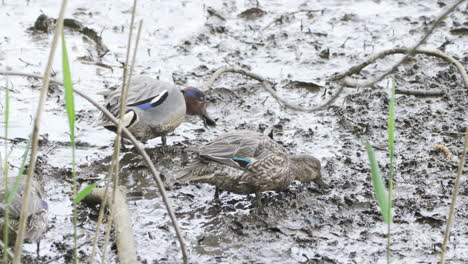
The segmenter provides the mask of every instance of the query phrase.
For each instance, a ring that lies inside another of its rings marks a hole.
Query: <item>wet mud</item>
[[[364,146],[366,138],[374,146],[380,167],[385,174],[388,170],[387,130],[390,78],[385,79],[371,88],[347,88],[332,105],[319,112],[305,113],[289,110],[280,104],[255,81],[236,74],[223,74],[210,90],[204,87],[216,69],[223,66],[241,66],[270,79],[280,97],[306,107],[320,105],[336,91],[326,82],[329,77],[363,61],[369,55],[392,47],[410,47],[419,39],[428,26],[450,1],[325,1],[316,3],[277,1],[260,2],[223,0],[172,2],[139,1],[138,19],[144,19],[143,35],[137,57],[136,74],[147,74],[183,86],[197,86],[205,90],[210,102],[208,111],[218,124],[215,128],[205,128],[200,118],[190,117],[168,137],[169,147],[161,147],[160,139],[151,140],[145,146],[163,179],[188,245],[191,263],[381,263],[385,261],[386,229],[373,195],[367,156]],[[462,150],[464,129],[468,124],[468,92],[455,68],[436,58],[418,55],[399,68],[395,76],[397,89],[445,91],[443,95],[423,96],[396,94],[394,222],[392,226],[392,253],[395,263],[437,263],[459,157]],[[223,192],[219,204],[213,201],[214,187],[204,184],[182,184],[173,182],[173,173],[187,162],[187,147],[202,144],[224,133],[238,129],[252,129],[270,135],[292,153],[310,153],[321,160],[323,179],[333,188],[324,191],[314,184],[293,183],[286,192],[263,192],[264,213],[258,213],[254,207],[256,197]],[[70,263],[72,245],[71,156],[63,97],[58,88],[49,95],[43,124],[37,173],[42,177],[50,203],[50,229],[41,243],[41,257],[35,256],[35,245],[26,245],[25,252],[28,263]],[[104,102],[97,93],[119,84],[125,52],[131,8],[127,0],[99,4],[86,1],[71,1],[66,17],[79,21],[80,29],[92,27],[109,49],[105,54],[75,29],[66,29],[75,87]],[[131,149],[121,155],[121,184],[128,188],[128,202],[132,217],[138,256],[142,263],[181,263],[181,256],[171,223],[156,186],[141,157]],[[41,11],[48,17],[55,17],[59,7],[54,1],[5,1],[0,10],[0,17],[10,17],[8,24],[0,21],[0,68],[41,74],[47,58],[51,33],[30,31]],[[113,133],[94,126],[98,111],[77,97],[78,182],[83,187],[105,177],[111,160]],[[16,171],[30,131],[40,84],[39,80],[11,77],[7,80],[12,98],[10,137],[17,140],[9,143],[11,171]],[[440,49],[459,60],[466,67],[468,61],[466,28],[468,24],[466,4],[449,16],[427,42],[426,47]],[[468,259],[468,184],[462,181],[447,257],[448,263],[465,263]],[[79,204],[79,260],[85,262],[90,252],[99,207]],[[401,58],[392,55],[366,68],[357,77],[364,78],[380,72]],[[445,145],[455,156],[450,160],[434,147],[435,143]],[[110,263],[118,263],[115,244],[108,247]],[[0,99],[5,96],[5,77],[1,77]],[[59,55],[54,67],[60,80],[61,61]],[[0,130],[4,129],[2,98],[0,115]]]

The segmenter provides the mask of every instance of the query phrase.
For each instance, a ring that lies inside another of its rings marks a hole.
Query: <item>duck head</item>
[[[192,87],[188,87],[181,91],[185,97],[186,107],[186,114],[191,115],[198,115],[203,120],[205,125],[212,126],[216,125],[215,121],[208,116],[206,109],[208,103],[203,92],[196,88]]]
[[[329,189],[329,187],[321,178],[321,165],[320,161],[316,158],[310,155],[302,154],[297,155],[291,155],[292,169],[292,173],[294,173],[295,179],[304,182],[309,182],[314,181],[318,185],[323,188]]]

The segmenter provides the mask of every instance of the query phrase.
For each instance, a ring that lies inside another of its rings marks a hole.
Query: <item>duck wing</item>
[[[264,145],[264,141],[271,139],[256,132],[250,131],[237,131],[222,136],[205,145],[201,146],[197,150],[200,156],[217,162],[225,165],[237,168],[246,169],[248,165],[260,159],[264,158],[267,154],[259,147]]]
[[[132,84],[128,92],[127,107],[138,107],[143,110],[162,104],[171,92],[179,92],[176,86],[168,83],[144,76],[140,76],[132,80]],[[105,96],[106,100],[105,106],[114,116],[118,116],[120,107],[121,88],[107,93],[101,93]],[[103,115],[101,120],[108,120]]]
[[[127,106],[134,107],[143,106],[141,107],[146,108],[150,106],[147,104],[156,103],[161,104],[167,97],[169,93],[178,90],[174,85],[147,77],[141,76],[143,77],[138,77],[133,81],[128,94]],[[117,89],[107,95],[106,106],[109,111],[116,116],[117,116],[120,109],[120,101],[121,89]]]

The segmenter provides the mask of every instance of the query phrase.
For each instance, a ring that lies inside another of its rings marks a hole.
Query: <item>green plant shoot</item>
[[[381,210],[382,215],[384,219],[384,222],[388,223],[390,221],[390,217],[388,213],[389,209],[389,204],[387,191],[384,184],[375,156],[372,146],[366,141],[366,149],[368,154],[371,170],[371,178],[374,188],[376,199]]]
[[[71,75],[68,56],[64,34],[63,28],[62,30],[62,57],[63,77],[65,92],[65,99],[66,111],[68,116],[70,132],[70,138],[72,150],[72,166],[73,188],[73,194],[75,195],[77,191],[76,169],[76,165],[75,161],[76,159],[75,152],[76,148],[75,139],[75,112],[73,90]],[[77,206],[75,202],[73,204],[74,237],[74,252],[73,250],[74,263],[78,263],[77,244]]]

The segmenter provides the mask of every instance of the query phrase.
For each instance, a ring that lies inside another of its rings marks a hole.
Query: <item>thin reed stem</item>
[[[77,228],[78,218],[78,213],[77,202],[73,201],[73,212],[74,234],[74,248],[73,252],[74,262],[76,264],[78,263],[78,232]],[[71,143],[72,145],[72,167],[73,189],[73,196],[75,197],[77,193],[77,188],[76,167],[76,146],[74,138]]]
[[[137,0],[134,0],[133,5],[131,20],[129,31],[129,34],[127,43],[127,47],[125,64],[123,68],[123,74],[122,91],[126,83],[128,67],[128,64],[130,56],[131,47],[133,32],[133,28],[135,19],[137,3]]]
[[[113,193],[115,195],[115,190],[118,184],[118,179],[119,178],[115,179],[119,169],[118,163],[120,154],[120,139],[122,130],[121,127],[121,118],[118,125],[118,131],[115,142],[114,148],[114,152],[111,165],[109,172],[109,176],[113,181]],[[134,22],[136,13],[137,1],[138,0],[134,0],[133,4],[131,20],[129,33],[127,45],[127,50],[126,59],[123,72],[122,93],[122,98],[124,98],[125,90],[126,86],[126,82],[127,70],[130,54],[131,38],[132,40]],[[108,181],[105,190],[105,195],[101,205],[96,228],[96,235],[94,240],[93,245],[92,253],[89,260],[89,263],[93,263],[95,254],[97,247],[97,243],[104,215],[104,211],[107,205],[108,199],[108,195],[109,183]],[[105,236],[105,241],[103,249],[104,250],[102,258],[103,262],[106,257],[106,252],[110,234],[110,230],[112,226],[113,214],[112,209],[109,217],[108,226]],[[125,101],[121,99],[121,104],[126,105],[126,98]],[[121,110],[120,117],[123,117],[123,113]],[[111,197],[115,198],[114,195]],[[110,202],[113,203],[113,200]]]
[[[389,109],[388,130],[388,138],[389,160],[389,177],[388,200],[388,214],[389,220],[387,223],[387,263],[390,264],[391,262],[391,234],[392,212],[392,204],[393,184],[394,168],[393,164],[394,160],[394,143],[395,121],[395,93],[396,87],[395,80],[396,79],[392,78],[391,92],[391,96]]]
[[[452,196],[449,213],[445,232],[442,247],[440,260],[440,264],[445,264],[445,259],[446,249],[448,242],[451,230],[451,228],[455,211],[456,200],[457,200],[461,177],[464,166],[465,159],[468,148],[468,127],[465,128],[464,144],[463,151],[459,160],[459,164],[455,184],[453,188]]]
[[[8,263],[9,256],[8,253],[9,253],[7,249],[9,244],[9,204],[6,203],[7,198],[9,195],[8,170],[8,158],[9,154],[8,149],[8,140],[5,140],[4,145],[5,143],[5,163],[3,168],[4,182],[4,199],[3,203],[6,205],[4,211],[4,224],[3,237],[3,241],[6,246],[3,251],[3,263]],[[10,105],[10,99],[8,83],[8,77],[6,78],[5,93],[5,124],[4,133],[5,139],[8,139],[9,115]],[[0,158],[0,164],[2,161]]]
[[[59,16],[57,20],[49,56],[43,79],[43,84],[41,88],[40,94],[32,136],[32,147],[30,157],[30,163],[27,170],[27,177],[26,179],[24,193],[17,236],[15,244],[13,264],[21,264],[21,259],[23,242],[26,225],[27,211],[29,207],[29,201],[31,189],[32,177],[36,164],[37,158],[38,144],[40,123],[45,103],[52,67],[52,65],[61,30],[62,31],[64,15],[67,3],[67,0],[63,0],[60,11]]]
[[[123,84],[120,106],[120,115],[119,123],[117,127],[117,132],[114,145],[114,157],[115,159],[113,171],[113,187],[111,201],[110,205],[112,207],[115,200],[115,197],[118,184],[119,174],[119,164],[120,148],[121,138],[123,123],[123,117],[126,111],[126,108],[128,96],[128,90],[130,89],[132,76],[136,59],[136,58],[143,21],[141,20],[139,24],[132,60],[128,74],[128,78],[127,82]],[[104,250],[103,259],[105,259],[106,251],[110,236],[111,225],[113,220],[113,217],[115,212],[111,209],[108,227],[106,231],[105,242],[103,249]]]

